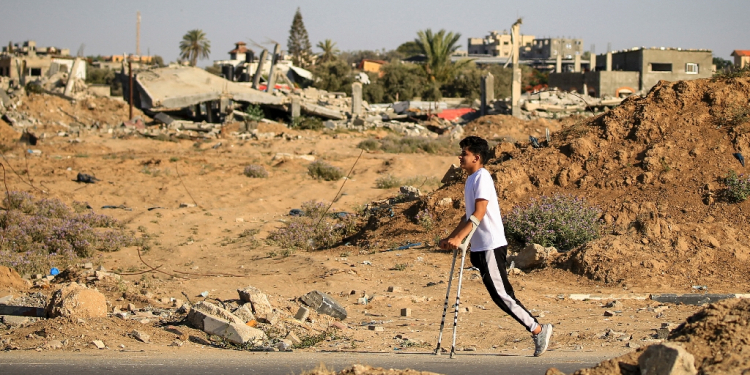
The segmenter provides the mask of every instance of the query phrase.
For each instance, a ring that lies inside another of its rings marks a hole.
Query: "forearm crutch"
[[[454,252],[453,259],[451,267],[442,317],[437,345],[435,351],[435,355],[440,355],[442,336],[445,325],[445,321],[447,310],[452,280],[457,256],[460,250],[462,254],[459,276],[459,281],[457,291],[455,309],[452,344],[450,358],[453,358],[455,353],[455,348],[457,321],[460,301],[460,294],[462,282],[462,278],[466,254],[470,241],[480,222],[473,214],[470,218],[470,222],[472,223],[472,228],[470,232],[459,247]]]

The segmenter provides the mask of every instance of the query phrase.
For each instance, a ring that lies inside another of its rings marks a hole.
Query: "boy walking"
[[[506,313],[512,317],[532,333],[535,345],[534,356],[540,356],[546,351],[552,332],[552,324],[540,325],[515,296],[513,289],[508,280],[506,269],[507,245],[497,195],[491,175],[483,166],[489,158],[490,149],[487,141],[477,136],[468,136],[459,143],[462,151],[459,157],[461,168],[469,174],[466,181],[464,193],[465,199],[466,215],[449,236],[439,242],[439,248],[449,250],[456,249],[471,231],[472,225],[469,219],[473,214],[480,222],[471,240],[470,255],[471,264],[479,269],[483,282],[494,302]]]

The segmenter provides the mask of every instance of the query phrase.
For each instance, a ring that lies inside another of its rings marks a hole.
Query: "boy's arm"
[[[445,249],[456,249],[461,243],[464,238],[471,232],[472,226],[471,222],[467,220],[464,216],[461,221],[451,234],[446,238],[440,241],[440,248]],[[475,202],[475,209],[472,216],[476,217],[481,222],[486,213],[488,201],[484,199],[477,199]]]

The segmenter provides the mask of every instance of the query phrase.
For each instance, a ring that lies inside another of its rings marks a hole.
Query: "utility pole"
[[[141,15],[139,10],[137,13],[136,38],[136,55],[140,57],[140,33]]]

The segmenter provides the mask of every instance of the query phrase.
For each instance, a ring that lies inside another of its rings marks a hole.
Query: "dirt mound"
[[[576,117],[567,118],[562,120],[555,120],[537,119],[529,121],[519,119],[509,115],[488,115],[474,120],[464,126],[466,135],[475,135],[492,140],[503,140],[511,142],[528,140],[529,135],[542,139],[545,135],[546,128],[551,132],[557,132],[565,125],[569,123],[573,123],[580,120]]]
[[[514,205],[525,204],[533,197],[562,193],[585,197],[588,202],[601,208],[604,230],[601,238],[560,257],[559,266],[595,280],[613,283],[690,288],[695,285],[709,285],[714,291],[725,290],[738,293],[737,286],[750,281],[750,236],[746,230],[750,200],[735,205],[723,197],[723,179],[731,168],[741,174],[748,172],[732,155],[738,151],[750,155],[750,112],[747,108],[750,97],[750,78],[661,82],[644,97],[631,97],[613,110],[592,119],[572,119],[552,136],[551,147],[533,148],[527,140],[514,143],[501,142],[495,149],[496,159],[487,166],[495,179],[502,210],[506,214]],[[462,216],[462,186],[441,189],[417,203],[402,204],[393,207],[395,213],[371,218],[364,238],[431,241]],[[433,212],[435,224],[431,230],[421,229],[413,215],[425,208]],[[477,124],[502,117],[486,115],[471,124]],[[476,125],[476,132],[486,136],[486,132]],[[474,129],[470,123],[466,128],[469,135]],[[444,198],[451,198],[452,203],[446,205]]]
[[[358,364],[350,367],[339,372],[328,370],[324,365],[312,371],[306,372],[302,375],[437,375],[437,373],[407,369],[406,370],[390,369],[385,369],[377,367],[372,367],[368,365],[358,365]]]
[[[126,121],[129,115],[129,108],[127,103],[118,99],[102,97],[94,97],[72,102],[63,98],[46,94],[32,94],[25,98],[17,110],[39,121],[42,130],[65,130],[66,126],[79,125],[90,126],[96,124],[103,126],[109,125],[114,126]],[[133,108],[133,116],[144,116],[140,110]]]
[[[1,119],[0,120],[0,144],[5,145],[10,145],[16,142],[20,138],[21,134],[13,130],[11,126]]]
[[[0,265],[0,289],[14,289],[19,291],[23,291],[28,289],[28,285],[27,281],[23,280],[19,274],[14,270]]]
[[[750,369],[750,331],[746,328],[750,320],[750,300],[743,299],[739,300],[732,300],[710,305],[701,311],[690,317],[669,335],[669,340],[683,344],[688,352],[694,355],[696,368],[700,369],[702,373],[734,373],[741,373]]]
[[[750,367],[750,333],[747,329],[747,325],[750,320],[750,300],[728,300],[709,305],[699,312],[689,318],[669,335],[669,341],[681,344],[695,358],[695,366],[699,374],[737,374],[746,372]],[[638,363],[638,358],[646,348],[642,348],[636,351],[603,362],[593,368],[576,371],[573,375],[606,375],[639,374]],[[550,369],[547,374],[561,374]]]

